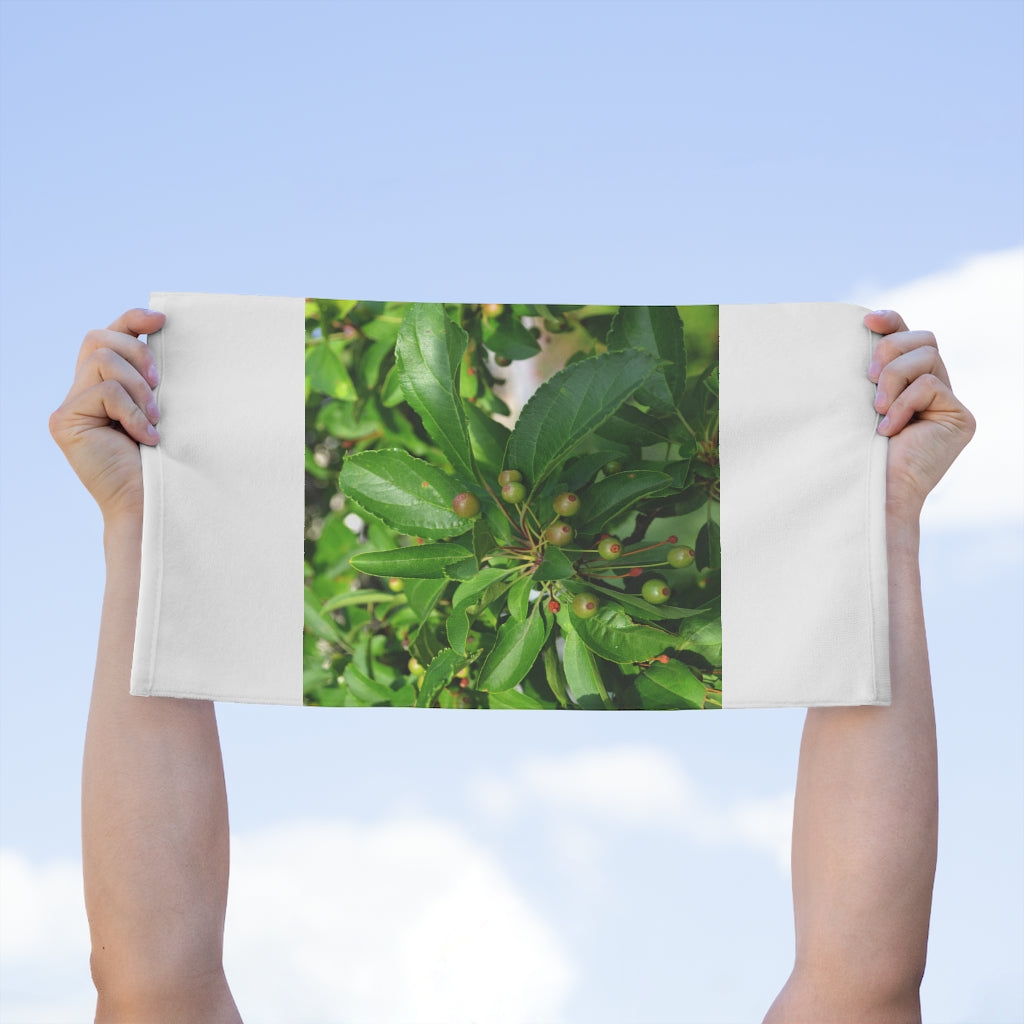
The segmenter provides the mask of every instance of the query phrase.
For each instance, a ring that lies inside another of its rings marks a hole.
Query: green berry
[[[409,673],[413,675],[420,676],[425,674],[426,670],[422,665],[415,657],[411,657],[409,660],[407,665]]]
[[[467,492],[463,492],[455,496],[452,502],[453,511],[461,518],[472,518],[479,514],[481,506],[479,500],[474,494]]]
[[[482,311],[485,317],[493,318],[500,316],[504,308],[504,304],[492,303],[482,304]]]
[[[494,357],[495,364],[500,367],[507,367],[511,365],[512,360],[506,356],[497,353]]]
[[[566,522],[556,521],[547,528],[544,535],[549,544],[559,547],[566,545],[573,539],[574,533],[572,527]]]
[[[604,473],[609,476],[620,472],[624,469],[624,464],[618,460],[610,460],[604,467]]]
[[[404,591],[404,582],[401,578],[391,577],[388,581],[388,587],[392,592],[397,593]]]
[[[694,561],[695,553],[692,548],[684,546],[670,548],[666,556],[667,560],[672,567],[677,568],[684,568],[690,565]]]
[[[574,613],[577,617],[585,619],[593,617],[599,609],[600,603],[598,597],[592,593],[588,592],[584,592],[576,595],[573,600],[572,608]]]
[[[505,470],[498,474],[498,485],[503,486],[509,483],[522,481],[522,474],[517,470]]]
[[[577,513],[581,507],[579,499],[576,494],[569,492],[563,492],[556,497],[553,501],[553,507],[556,513],[565,517],[569,517]]]
[[[522,502],[526,496],[526,489],[524,485],[518,482],[513,481],[503,485],[501,489],[501,494],[504,501],[511,504]]]
[[[598,552],[601,558],[607,560],[611,560],[619,558],[622,553],[622,544],[617,538],[608,536],[602,539],[598,545]]]
[[[642,589],[642,596],[648,603],[655,604],[663,604],[670,598],[672,592],[664,580],[657,578],[652,578],[644,582]]]

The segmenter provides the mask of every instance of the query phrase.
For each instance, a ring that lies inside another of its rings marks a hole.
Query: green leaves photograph
[[[306,468],[304,698],[306,705],[539,710],[660,710],[722,707],[717,370],[718,307],[396,303],[310,299],[306,303]]]

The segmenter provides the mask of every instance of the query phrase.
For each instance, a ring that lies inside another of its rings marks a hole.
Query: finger
[[[947,420],[949,424],[972,433],[974,428],[973,416],[954,395],[947,384],[931,373],[925,373],[915,379],[889,406],[887,414],[879,424],[878,432],[890,437],[896,435],[916,416],[921,419]]]
[[[152,389],[135,367],[113,349],[104,347],[94,350],[82,364],[76,376],[68,395],[70,401],[101,382],[113,380],[119,382],[145,414],[151,423],[156,424],[159,419],[159,412]]]
[[[874,405],[878,413],[886,413],[893,402],[913,381],[925,374],[933,374],[949,388],[950,382],[936,348],[922,346],[911,349],[886,364],[879,378]]]
[[[877,310],[865,315],[864,322],[873,332],[884,335],[907,331],[908,327],[900,314],[891,310]]]
[[[148,345],[138,340],[138,334],[147,332],[154,333],[164,325],[166,318],[164,314],[135,308],[123,314],[106,329],[88,331],[81,347],[76,367],[76,372],[92,353],[102,347],[111,348],[133,365],[154,386],[159,382],[153,354]]]
[[[68,400],[50,417],[50,432],[62,447],[67,443],[72,443],[86,431],[108,426],[111,422],[118,423],[130,437],[141,443],[155,445],[159,440],[158,433],[143,411],[118,380],[104,380]]]
[[[931,349],[940,371],[937,375],[944,378],[948,385],[948,377],[937,348],[937,340],[931,331],[907,331],[886,336],[877,341],[867,372],[868,378],[877,384],[886,366],[897,359],[914,350],[924,348]]]

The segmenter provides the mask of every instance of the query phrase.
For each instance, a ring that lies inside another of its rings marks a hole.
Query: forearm
[[[129,688],[139,583],[141,525],[134,521],[107,524],[104,537],[107,573],[97,661],[86,738],[83,771],[83,861],[86,903],[92,937],[92,965],[102,997],[104,990],[130,991],[137,984],[152,989],[162,978],[194,973],[198,981],[220,969],[228,874],[228,820],[223,771],[213,703],[129,695]]]
[[[798,972],[807,971],[818,977],[831,977],[834,986],[875,984],[897,998],[904,991],[909,1004],[915,1002],[925,957],[937,847],[937,765],[935,726],[918,565],[919,527],[916,519],[898,520],[891,516],[887,528],[892,702],[890,707],[821,708],[808,710],[801,747],[794,819],[792,860]]]

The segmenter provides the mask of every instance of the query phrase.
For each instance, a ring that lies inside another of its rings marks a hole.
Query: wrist
[[[119,514],[106,516],[104,520],[104,550],[108,560],[112,557],[141,556],[142,522],[140,515]]]

